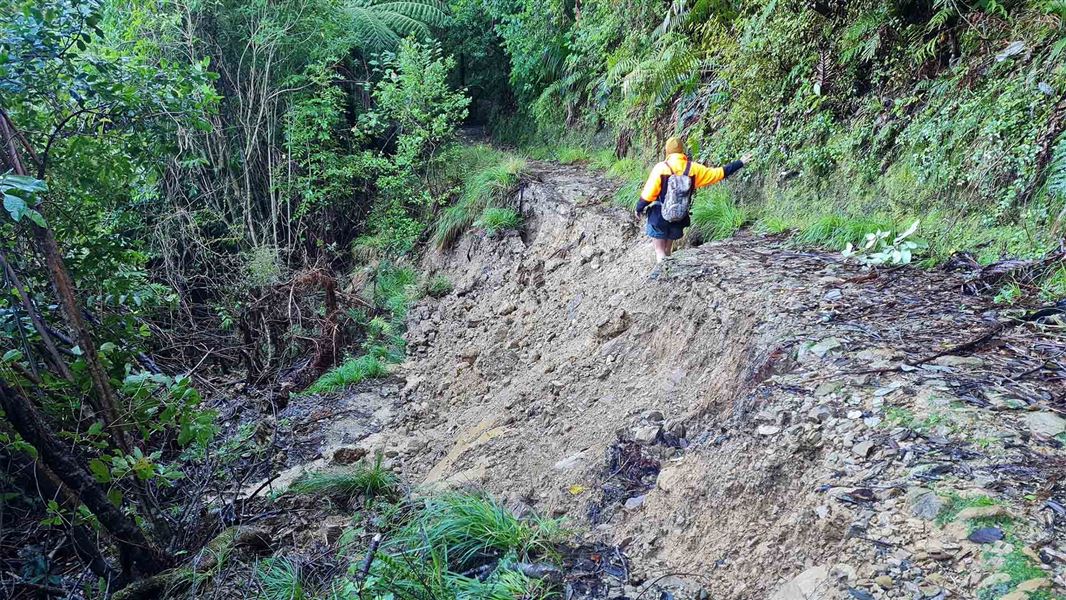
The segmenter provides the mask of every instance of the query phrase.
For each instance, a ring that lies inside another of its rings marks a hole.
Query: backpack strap
[[[670,172],[671,176],[676,174],[670,165],[668,161],[669,160],[664,160],[662,164],[664,164]]]
[[[683,175],[685,176],[689,176],[690,171],[692,163],[692,159],[686,159],[686,164]]]

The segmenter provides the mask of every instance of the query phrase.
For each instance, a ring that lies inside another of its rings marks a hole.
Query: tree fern
[[[845,30],[842,41],[842,58],[845,63],[850,63],[857,59],[861,62],[869,62],[874,58],[882,43],[882,30],[888,21],[888,13],[885,7],[865,14]]]
[[[662,104],[671,98],[682,85],[697,78],[702,73],[703,61],[699,54],[692,48],[687,38],[683,36],[667,36],[658,41],[658,51],[643,60],[627,57],[618,61],[611,66],[608,75],[612,80],[620,83],[621,90],[626,97]]]
[[[351,20],[352,29],[357,45],[367,52],[380,52],[394,49],[402,38],[407,36],[428,37],[430,33],[430,27],[443,24],[447,16],[445,5],[435,0],[348,0],[345,5],[346,11]]]

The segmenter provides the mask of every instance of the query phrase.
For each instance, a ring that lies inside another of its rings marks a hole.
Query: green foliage
[[[742,227],[752,221],[748,212],[733,201],[727,188],[720,186],[716,186],[704,192],[699,193],[694,202],[691,215],[692,225],[706,240],[717,240],[732,236]]]
[[[490,235],[495,234],[502,231],[519,229],[522,224],[522,218],[515,209],[510,208],[488,207],[482,213],[475,225],[483,229]]]
[[[585,148],[565,147],[559,148],[556,152],[556,160],[563,164],[571,164],[587,162],[591,159],[589,153]]]
[[[362,123],[368,123],[374,119],[383,119],[394,124],[400,131],[395,163],[400,170],[410,170],[418,166],[417,161],[430,160],[440,146],[454,138],[456,124],[466,118],[470,99],[461,92],[453,91],[448,84],[449,73],[455,68],[455,58],[443,57],[440,46],[435,44],[427,45],[409,41],[403,41],[394,60],[388,63],[382,78],[374,88],[373,95],[379,110],[365,116]],[[384,4],[404,4],[401,2],[390,2]]]
[[[342,498],[346,500],[362,496],[368,499],[379,496],[392,496],[398,491],[399,481],[394,474],[382,467],[382,459],[379,454],[372,466],[358,466],[351,470],[337,470],[306,472],[297,479],[289,489],[290,493],[304,495],[322,495]]]
[[[448,560],[461,567],[486,556],[515,552],[523,561],[532,556],[544,556],[552,553],[562,531],[556,521],[521,521],[490,496],[465,493],[452,493],[429,498],[415,519],[398,536],[398,543],[422,543],[448,549]]]
[[[554,596],[546,586],[516,571],[513,566],[518,561],[555,560],[555,546],[564,534],[557,522],[544,520],[520,520],[490,497],[480,494],[448,493],[426,498],[397,530],[387,537],[374,562],[366,586],[368,592],[379,596],[451,598],[456,597],[507,599],[519,597],[540,599]],[[494,569],[477,579],[461,574],[470,568],[499,559]]]
[[[929,246],[926,242],[909,238],[918,228],[920,221],[915,221],[908,229],[893,236],[891,231],[881,230],[866,234],[863,245],[857,249],[849,242],[843,252],[845,258],[853,257],[865,264],[871,266],[878,266],[886,264],[899,265],[909,264],[915,254],[924,250]]]
[[[1024,293],[1017,282],[1012,282],[1002,286],[994,297],[994,302],[998,304],[1004,304],[1009,305],[1014,304],[1023,298]]]
[[[455,204],[446,208],[440,215],[434,228],[433,242],[438,249],[444,249],[452,245],[465,230],[472,225],[479,215],[488,208],[504,208],[512,201],[511,197],[516,190],[526,165],[523,159],[494,150],[486,146],[477,146],[472,149],[468,157],[472,169],[463,180],[461,195]]]
[[[440,275],[435,275],[424,283],[424,295],[434,298],[441,298],[451,293],[454,289],[454,284],[446,276]]]
[[[388,367],[380,361],[378,357],[369,354],[354,358],[347,359],[340,365],[322,375],[310,386],[303,393],[308,394],[324,394],[342,390],[368,379],[384,377],[388,375]]]
[[[258,582],[261,588],[263,600],[306,600],[310,597],[305,592],[305,587],[301,579],[301,572],[299,566],[289,559],[280,557],[266,559],[259,563],[256,570]]]
[[[355,39],[361,48],[371,52],[376,52],[393,49],[402,43],[402,38],[408,36],[430,37],[431,33],[430,28],[442,25],[447,17],[445,6],[436,0],[345,0],[344,8],[350,20],[348,24]]]
[[[849,244],[860,243],[870,231],[893,230],[893,225],[875,217],[859,217],[851,218],[839,215],[828,215],[816,219],[800,231],[798,238],[800,242],[807,244],[838,248],[845,247]]]

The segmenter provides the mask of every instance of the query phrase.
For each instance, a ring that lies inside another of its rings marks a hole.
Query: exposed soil
[[[610,207],[611,184],[581,168],[536,163],[517,200],[527,221],[523,233],[494,237],[473,231],[447,252],[426,256],[424,268],[452,279],[456,291],[439,300],[425,299],[408,313],[408,361],[387,381],[341,396],[316,415],[292,414],[297,432],[323,456],[310,467],[326,464],[338,447],[383,451],[390,467],[427,486],[482,485],[515,508],[563,517],[594,556],[629,555],[609,563],[615,587],[590,597],[643,597],[780,598],[942,598],[1055,597],[1066,580],[1066,432],[1066,329],[1060,312],[1017,322],[1029,312],[995,306],[989,298],[962,294],[969,273],[907,267],[871,274],[835,255],[799,251],[783,239],[744,233],[732,239],[686,249],[656,268],[636,222],[622,209]],[[951,351],[992,331],[985,342]]]

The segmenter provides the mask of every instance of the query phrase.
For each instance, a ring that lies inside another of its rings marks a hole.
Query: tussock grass
[[[854,217],[837,214],[830,214],[816,219],[800,229],[797,239],[800,243],[837,249],[842,249],[849,243],[858,244],[862,242],[866,234],[882,230],[897,230],[896,226],[891,220],[874,217]]]
[[[707,240],[717,240],[732,236],[742,227],[751,221],[750,213],[743,207],[737,205],[732,199],[727,188],[721,187],[713,187],[698,195],[693,205],[691,217],[693,227]]]
[[[437,275],[430,278],[423,283],[422,292],[424,295],[434,298],[441,298],[451,293],[454,289],[454,284],[446,277],[442,275]]]
[[[320,394],[334,392],[359,383],[367,379],[383,377],[388,374],[388,367],[380,361],[378,357],[369,354],[354,358],[349,358],[340,365],[322,375],[302,393],[309,394]]]
[[[555,548],[565,535],[558,522],[549,520],[520,520],[489,496],[481,494],[452,492],[426,498],[408,512],[407,519],[386,539],[373,563],[366,591],[372,597],[423,598],[473,598],[493,600],[511,600],[515,598],[546,599],[555,595],[544,583],[529,578],[514,568],[515,562],[557,559]],[[476,568],[489,569],[476,578],[470,575],[469,571]]]
[[[289,492],[298,495],[320,495],[350,499],[360,496],[371,497],[392,497],[398,492],[400,484],[398,477],[382,467],[381,457],[379,454],[372,466],[358,466],[349,470],[330,470],[305,473],[290,486]]]
[[[490,234],[494,234],[501,231],[517,229],[521,227],[522,223],[522,218],[515,210],[510,208],[488,207],[482,213],[476,224]]]
[[[518,185],[522,174],[526,168],[526,161],[515,156],[492,151],[487,154],[493,161],[474,170],[471,174],[464,178],[461,195],[455,204],[445,209],[437,220],[432,238],[433,244],[439,249],[444,249],[452,245],[475,221],[488,208],[499,208],[506,207]]]
[[[591,155],[587,149],[580,147],[561,147],[556,150],[555,157],[559,163],[569,165],[579,163],[586,163],[590,161]]]
[[[260,598],[264,600],[305,600],[309,597],[304,588],[299,567],[288,558],[267,558],[257,566],[257,578],[261,588]]]
[[[461,568],[478,558],[514,552],[521,559],[552,554],[562,532],[559,522],[548,520],[526,521],[517,519],[509,510],[487,495],[466,493],[450,493],[426,499],[424,508],[398,537],[405,545],[425,543],[435,547],[446,548],[448,559]]]

